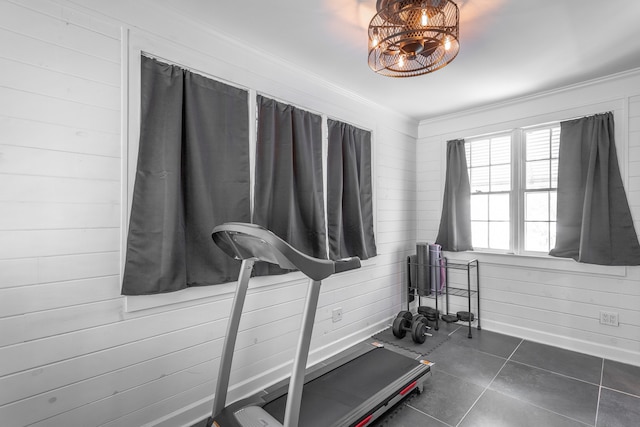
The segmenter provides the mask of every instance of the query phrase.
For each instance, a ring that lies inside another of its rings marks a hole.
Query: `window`
[[[510,249],[511,235],[510,207],[512,185],[511,174],[511,136],[507,134],[486,138],[469,140],[465,146],[469,173],[471,199],[472,243],[474,248],[496,249],[505,251]]]
[[[189,287],[216,284],[237,280],[240,268],[215,246],[209,235],[215,225],[230,221],[248,222],[250,218],[249,194],[250,190],[248,112],[248,92],[205,77],[187,70],[142,56],[141,65],[141,125],[138,161],[128,234],[122,291],[123,295],[142,295],[172,292]]]
[[[131,209],[128,216],[122,294],[127,295],[143,295],[167,293],[191,287],[224,283],[237,280],[240,265],[221,253],[209,237],[214,225],[230,221],[250,222],[253,209],[253,222],[264,225],[304,253],[321,258],[327,258],[326,229],[326,210],[323,186],[327,178],[323,170],[323,140],[323,124],[327,118],[274,100],[266,100],[267,104],[277,105],[278,114],[270,120],[263,106],[265,98],[249,90],[224,83],[195,71],[140,54],[140,107],[137,164],[134,187],[129,195]],[[251,118],[257,118],[251,106],[261,106],[256,135],[250,128]],[[361,162],[370,178],[370,132],[364,132],[368,135],[366,152],[369,159]],[[365,191],[366,207],[372,220],[372,191]],[[251,139],[258,142],[255,153],[250,152]],[[363,216],[348,212],[346,220]],[[255,186],[253,207],[251,201],[251,186]]]
[[[327,258],[326,242],[322,160],[322,117],[291,105],[258,95],[257,103],[258,109],[254,202],[252,222],[267,228],[294,247],[307,255],[319,258]],[[281,274],[288,272],[273,264],[261,263],[255,267],[256,275]]]
[[[556,207],[560,126],[524,130],[525,148],[524,164],[525,176],[522,197],[524,201],[524,224],[523,234],[524,238],[523,247],[524,251],[547,252],[555,245]]]
[[[516,253],[537,252],[547,253],[555,245],[556,197],[560,125],[554,124],[521,129],[482,137],[467,138],[465,146],[471,191],[471,210],[472,242],[474,249]]]
[[[353,256],[358,256],[362,261],[377,255],[374,233],[373,212],[373,192],[371,168],[371,132],[356,127],[339,121],[328,119],[327,192],[327,229],[330,260]]]

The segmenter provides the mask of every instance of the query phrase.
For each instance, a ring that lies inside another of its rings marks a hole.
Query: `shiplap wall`
[[[210,406],[233,287],[224,285],[207,297],[184,299],[174,304],[150,304],[148,309],[129,311],[120,292],[120,280],[125,190],[127,115],[127,31],[207,60],[202,63],[219,65],[202,71],[373,131],[378,257],[360,270],[327,279],[321,295],[313,338],[311,361],[326,357],[383,328],[403,302],[404,259],[415,245],[416,216],[415,151],[417,123],[369,104],[284,64],[261,58],[248,70],[244,53],[220,47],[220,38],[153,6],[151,1],[98,1],[0,0],[0,263],[0,426],[28,426],[185,426],[205,416]],[[293,353],[306,286],[299,274],[289,274],[250,290],[241,327],[233,376],[232,396],[239,397],[286,375]],[[330,310],[341,306],[344,320],[333,324]]]
[[[448,254],[451,258],[479,258],[481,266],[481,322],[485,328],[633,364],[640,365],[640,267],[596,267],[559,259],[483,254]],[[640,70],[556,91],[545,93],[511,102],[421,122],[418,143],[418,237],[423,240],[434,240],[437,234],[444,182],[445,148],[447,140],[561,120],[613,110],[616,127],[616,145],[624,182],[636,230],[640,230]],[[599,311],[613,311],[619,314],[620,325],[616,327],[599,325]],[[451,311],[466,310],[465,300],[453,297]],[[454,284],[466,284],[466,277],[454,270],[450,278]]]

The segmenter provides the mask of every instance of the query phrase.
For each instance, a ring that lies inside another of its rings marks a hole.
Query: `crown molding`
[[[491,103],[447,114],[431,117],[419,121],[419,127],[448,120],[461,119],[473,115],[501,108],[509,107],[565,93],[583,88],[620,80],[626,78],[631,78],[640,76],[640,68],[633,69],[611,74],[606,76],[591,79],[558,88],[537,92],[533,94],[518,97],[503,101]]]

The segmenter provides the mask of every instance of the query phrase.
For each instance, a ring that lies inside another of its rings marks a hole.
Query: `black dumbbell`
[[[392,331],[394,336],[398,338],[404,338],[407,332],[411,332],[412,339],[416,343],[421,344],[425,342],[427,336],[432,336],[425,331],[430,328],[427,325],[427,321],[426,317],[420,314],[413,316],[409,311],[401,311],[393,322]]]
[[[409,311],[400,311],[397,316],[397,318],[402,317],[410,321],[413,319],[413,316],[411,312]]]
[[[398,338],[404,338],[407,331],[410,327],[412,322],[413,316],[410,311],[400,311],[397,316],[393,321],[392,330],[394,336]]]

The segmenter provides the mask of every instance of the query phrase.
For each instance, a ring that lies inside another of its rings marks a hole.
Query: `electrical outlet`
[[[334,308],[332,312],[332,319],[334,323],[338,322],[342,320],[342,316],[343,312],[342,313],[342,308]]]
[[[619,320],[618,313],[614,312],[612,312],[600,311],[600,324],[612,326],[619,326]]]

